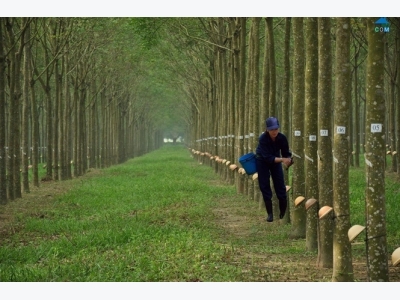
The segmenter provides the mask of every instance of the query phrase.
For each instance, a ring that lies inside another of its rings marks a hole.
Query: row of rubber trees
[[[215,156],[207,152],[203,152],[190,148],[189,149],[193,155],[204,156],[208,157],[209,159],[221,164],[226,165],[231,171],[235,171],[242,175],[247,175],[252,176],[252,180],[254,181],[258,179],[258,175],[257,172],[251,174],[247,174],[246,170],[242,167],[218,156]],[[311,198],[306,201],[304,196],[298,196],[294,202],[295,207],[304,204],[306,210],[310,209],[314,205],[317,203],[317,199]],[[348,236],[350,243],[357,237],[365,230],[365,226],[359,225],[353,225],[348,231]],[[318,214],[319,219],[321,220],[325,218],[332,217],[333,212],[333,208],[329,206],[324,206],[319,209]],[[393,266],[396,266],[400,264],[400,247],[393,252],[391,257]],[[286,185],[286,191],[288,192],[291,187]]]

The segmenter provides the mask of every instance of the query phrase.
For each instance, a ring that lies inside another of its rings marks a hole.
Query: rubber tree
[[[267,42],[266,44],[267,48],[265,50],[267,54],[266,58],[268,61],[268,71],[269,75],[268,77],[269,81],[268,88],[268,115],[264,118],[264,122],[267,117],[271,116],[280,117],[276,114],[278,113],[277,106],[277,99],[276,95],[277,91],[276,84],[277,86],[276,66],[275,47],[275,41],[273,23],[274,18],[270,17],[267,17],[265,22],[266,30],[265,29]],[[276,193],[273,193],[272,199],[273,207],[273,212],[275,215],[279,215],[279,202],[277,198]],[[271,189],[274,190],[273,183],[271,185]],[[272,178],[270,178],[271,182],[272,183]],[[264,131],[265,129],[265,123],[264,125]]]
[[[391,158],[391,166],[388,166],[391,172],[397,172],[397,159],[398,155],[393,154],[397,152],[396,150],[396,142],[398,139],[396,129],[396,96],[395,98],[396,90],[396,85],[397,77],[399,76],[398,71],[398,66],[400,62],[398,61],[396,52],[399,51],[396,47],[396,39],[392,40],[393,35],[385,35],[385,69],[387,76],[387,91],[388,89],[387,98],[387,103],[388,111],[387,109],[388,120],[387,133],[388,153]]]
[[[29,115],[31,99],[30,90],[30,85],[29,87],[31,73],[30,68],[31,57],[30,56],[31,51],[30,46],[30,41],[31,37],[30,34],[31,30],[30,25],[31,22],[29,22],[26,29],[25,33],[25,37],[27,41],[25,48],[24,46],[23,61],[23,72],[22,105],[22,143],[21,147],[22,153],[22,165],[21,169],[22,173],[22,180],[23,192],[30,193],[29,180],[29,147],[29,132]]]
[[[244,106],[246,76],[245,72],[246,60],[246,18],[242,17],[234,19],[235,28],[233,34],[234,67],[235,91],[235,111],[236,113],[235,118],[238,124],[235,135],[237,140],[237,144],[235,162],[244,154],[244,134],[245,104]],[[244,176],[236,176],[236,189],[238,193],[243,194],[244,192]]]
[[[396,42],[395,46],[397,50],[397,62],[398,60],[397,69],[397,95],[396,93],[397,109],[396,120],[400,120],[400,33],[398,29],[396,32]],[[400,127],[399,122],[397,122],[396,129],[397,142],[396,143],[397,154],[395,155],[399,156],[400,154]],[[398,157],[397,159],[397,173],[399,179],[400,177],[400,160]],[[400,28],[400,18],[396,18],[397,28]]]
[[[257,145],[257,138],[254,131],[257,123],[258,125],[259,99],[258,94],[259,85],[259,60],[260,54],[259,31],[261,18],[251,18],[250,32],[249,35],[248,72],[246,84],[246,101],[248,104],[248,113],[247,148],[247,152],[255,152]],[[256,188],[253,180],[249,176],[248,183],[248,195],[250,200],[254,200],[255,192]]]
[[[217,129],[220,143],[221,149],[220,153],[222,158],[229,160],[228,145],[229,125],[228,108],[227,110],[228,102],[228,77],[229,75],[227,61],[227,50],[224,46],[224,41],[226,37],[226,26],[223,18],[218,18],[215,23],[211,28],[215,27],[214,32],[217,34],[213,34],[211,39],[215,45],[213,48],[215,67],[213,68],[215,72],[215,84],[216,94],[213,101],[216,101],[218,107],[217,111],[218,115],[216,124],[219,125]],[[228,176],[232,175],[225,166],[220,164],[218,170],[223,180],[228,180]]]
[[[40,43],[42,46],[43,60],[44,70],[38,70],[36,64],[34,67],[34,71],[45,93],[46,99],[45,112],[46,110],[46,143],[47,141],[46,150],[46,180],[53,180],[53,158],[54,136],[54,110],[53,106],[54,106],[51,87],[53,74],[54,74],[54,56],[51,56],[50,46],[48,41],[52,34],[48,32],[50,29],[49,21],[50,22],[52,18],[49,18],[48,20],[45,19],[41,24],[43,33],[40,37]]]
[[[273,26],[273,18],[269,16],[266,20],[266,32],[268,35],[267,42],[268,40],[268,48],[264,50],[268,53],[269,80],[269,90],[268,101],[269,109],[268,116],[276,116],[277,111],[276,106],[276,75],[275,42]]]
[[[336,26],[335,78],[334,121],[334,146],[333,157],[334,163],[333,186],[333,208],[335,217],[334,222],[333,251],[333,270],[332,281],[353,281],[352,252],[351,245],[348,238],[348,231],[350,228],[350,209],[349,186],[349,129],[349,105],[351,105],[350,92],[350,77],[351,73],[350,58],[350,18],[338,18]]]
[[[8,42],[9,53],[8,51],[9,67],[8,72],[9,84],[10,106],[9,135],[9,151],[7,157],[9,157],[9,163],[7,167],[9,179],[8,184],[9,198],[11,199],[22,198],[20,169],[21,163],[21,123],[21,114],[20,109],[22,90],[22,73],[23,51],[25,44],[26,33],[28,25],[30,22],[30,18],[6,18],[5,21],[6,33],[5,37]]]
[[[39,150],[40,144],[39,117],[38,106],[36,96],[35,80],[34,77],[33,65],[35,61],[32,54],[32,50],[35,46],[34,39],[28,38],[26,47],[24,50],[24,60],[27,60],[26,65],[24,72],[25,80],[27,80],[29,84],[29,91],[25,92],[29,94],[30,103],[29,103],[31,115],[31,149],[30,153],[32,170],[32,182],[35,187],[39,187]],[[42,21],[38,18],[33,18],[31,29],[26,33],[29,35],[33,32],[33,28],[38,28],[38,23]]]
[[[236,112],[235,95],[236,91],[234,87],[235,87],[235,65],[234,63],[235,55],[233,51],[230,51],[228,55],[228,62],[229,68],[228,68],[230,76],[228,78],[228,109],[229,129],[230,133],[229,144],[230,152],[229,160],[237,164],[239,163],[235,160],[236,154],[235,148],[237,145],[237,140],[235,134],[237,129],[236,116]],[[232,21],[228,21],[227,35],[227,44],[228,49],[233,49],[233,40],[234,24]],[[234,184],[239,174],[236,172],[234,172],[230,180],[230,184]]]
[[[291,146],[291,134],[290,136],[291,129],[289,116],[291,111],[290,92],[290,58],[291,22],[291,18],[287,17],[285,20],[284,51],[283,68],[282,91],[282,99],[280,125],[280,131],[284,133],[288,137],[289,146]],[[285,215],[283,219],[285,223],[290,223],[290,213],[293,208],[293,203],[288,196],[288,211]],[[289,171],[284,172],[285,181],[288,185],[289,182]]]
[[[265,26],[264,33],[264,43],[263,48],[264,50],[262,66],[262,87],[260,103],[260,111],[259,130],[259,134],[265,131],[265,122],[269,114],[269,102],[270,80],[270,65],[269,58],[270,54],[268,50],[269,46],[268,27],[266,26],[266,22],[264,22]]]
[[[305,134],[304,147],[306,186],[306,199],[318,199],[318,159],[317,155],[318,105],[318,25],[317,18],[306,18],[306,28],[305,32],[306,50],[305,92]],[[318,203],[307,210],[306,233],[306,248],[310,251],[317,250],[318,246],[317,239],[317,222]]]
[[[368,47],[367,70],[367,95],[366,141],[366,151],[365,155],[366,177],[366,240],[368,264],[368,281],[389,281],[388,259],[386,233],[385,183],[385,116],[386,112],[384,88],[384,33],[374,31],[376,18],[367,18],[367,25]]]
[[[305,68],[304,49],[304,31],[303,18],[296,17],[292,19],[293,33],[293,47],[294,51],[293,72],[293,97],[292,120],[292,152],[295,164],[292,167],[292,190],[293,200],[300,196],[305,197],[304,152],[304,142],[303,138],[304,132],[304,104],[305,94],[304,90],[305,86],[304,77]],[[291,215],[291,219],[292,229],[290,234],[292,238],[304,238],[306,235],[306,213],[304,205],[300,205],[293,209]]]
[[[55,74],[55,79],[54,83],[55,87],[55,96],[54,115],[56,116],[54,126],[54,178],[62,180],[68,179],[70,178],[71,158],[68,148],[69,143],[69,132],[70,124],[69,120],[65,117],[65,113],[70,111],[68,106],[70,105],[69,96],[69,86],[68,75],[70,70],[67,69],[68,64],[66,63],[69,52],[68,46],[72,43],[69,42],[74,23],[71,18],[60,18],[57,23],[57,34],[53,43],[53,51],[56,52],[62,51],[63,54],[56,58],[54,70]]]
[[[318,147],[318,201],[320,207],[327,206],[333,207],[333,193],[332,154],[332,58],[331,35],[331,22],[330,18],[318,18],[318,39],[319,43],[318,50],[319,65],[318,70],[318,126],[319,130]],[[319,222],[318,235],[318,249],[317,266],[327,268],[333,267],[333,220],[330,218],[325,218]]]
[[[7,196],[6,173],[6,155],[5,150],[6,128],[6,121],[5,114],[6,100],[5,96],[6,96],[5,90],[6,86],[5,80],[6,80],[5,72],[6,66],[6,61],[4,40],[1,37],[0,42],[0,204],[5,205],[8,201]],[[0,18],[0,36],[4,36],[4,22]]]
[[[24,58],[29,60],[29,67],[24,71],[29,72],[29,77],[25,79],[29,82],[30,105],[32,134],[32,149],[30,153],[32,166],[33,180],[33,185],[39,188],[39,162],[43,162],[43,159],[47,159],[47,148],[43,147],[47,139],[45,136],[44,120],[46,112],[43,103],[45,100],[41,96],[44,90],[39,88],[36,84],[39,80],[42,80],[42,84],[44,84],[42,77],[47,77],[53,66],[53,60],[45,60],[46,55],[44,53],[46,52],[42,46],[47,34],[46,29],[48,20],[45,18],[34,18],[31,26],[32,36],[27,42]],[[48,171],[52,171],[51,167]],[[26,72],[25,77],[28,76]]]
[[[268,28],[265,19],[264,26],[264,40],[263,49],[264,51],[262,61],[261,89],[260,107],[259,120],[258,127],[256,133],[258,138],[260,134],[266,130],[265,126],[265,122],[268,117],[269,113],[269,102],[270,80],[270,63],[269,59],[270,55],[269,48],[269,39]],[[259,208],[265,210],[265,204],[263,200],[262,195],[260,195],[258,200]]]
[[[64,124],[60,127],[62,139],[62,144],[60,145],[61,157],[60,156],[61,164],[61,172],[60,176],[62,180],[72,179],[72,166],[71,162],[73,158],[72,144],[72,116],[71,118],[72,110],[72,94],[70,86],[71,76],[71,71],[74,66],[71,62],[69,51],[66,51],[62,58],[62,62],[65,73],[63,78],[64,96],[63,111],[61,124]],[[69,50],[69,43],[67,42],[65,48]]]
[[[260,58],[260,38],[259,38],[261,18],[252,18],[252,34],[251,36],[253,44],[252,76],[252,90],[250,95],[251,99],[251,103],[250,130],[250,150],[255,152],[258,142],[259,130],[260,116],[259,112],[260,108],[260,64],[259,66]],[[261,199],[261,192],[259,187],[257,179],[254,183],[254,199],[259,203]]]

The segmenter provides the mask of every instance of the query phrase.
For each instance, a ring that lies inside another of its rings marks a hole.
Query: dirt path
[[[328,282],[332,281],[332,274],[333,270],[328,268],[317,268],[316,263],[317,256],[313,253],[296,254],[288,248],[292,247],[305,247],[305,240],[292,240],[286,237],[284,244],[276,245],[276,249],[274,252],[274,241],[267,238],[272,234],[282,234],[285,230],[281,228],[286,227],[286,233],[291,225],[283,225],[278,221],[271,224],[265,221],[265,216],[263,212],[254,212],[258,209],[249,209],[249,205],[233,205],[231,199],[221,199],[214,211],[218,224],[225,229],[227,237],[232,236],[236,238],[244,240],[246,246],[238,248],[235,254],[239,263],[247,262],[249,271],[256,269],[260,272],[260,280],[279,282]],[[353,257],[353,269],[355,281],[364,282],[368,281],[366,258],[362,257],[357,259]],[[400,282],[400,268],[392,266],[389,260],[389,277],[391,282]],[[260,239],[264,239],[266,243],[272,244],[267,251],[259,251]],[[361,242],[352,246],[354,250],[363,253],[365,244]],[[257,206],[256,202],[251,204]]]

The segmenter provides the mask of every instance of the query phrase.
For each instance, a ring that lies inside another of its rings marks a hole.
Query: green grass
[[[293,256],[303,259],[314,260],[315,253],[305,252],[305,240],[289,240],[290,225],[267,227],[264,221],[264,211],[258,209],[258,204],[247,200],[245,196],[237,194],[234,186],[223,183],[210,167],[198,164],[181,145],[169,145],[151,153],[101,171],[101,175],[76,179],[74,188],[50,201],[47,206],[37,212],[20,212],[12,226],[14,234],[5,234],[0,243],[0,281],[41,281],[46,282],[75,281],[131,281],[135,282],[150,281],[274,281],[274,274],[260,262],[259,256],[267,257],[270,262],[278,264]],[[386,186],[388,247],[390,253],[400,245],[399,194],[399,183],[388,177]],[[365,179],[364,168],[350,168],[351,224],[364,224],[364,201]],[[244,221],[246,228],[239,236],[222,227],[214,210],[224,206]],[[320,274],[307,271],[314,280],[330,281],[329,276],[321,280]]]
[[[227,249],[215,243],[212,234],[214,225],[211,221],[210,210],[213,204],[213,199],[223,196],[234,196],[236,191],[230,186],[209,186],[209,180],[215,179],[215,175],[207,167],[196,164],[182,147],[167,147],[154,153],[105,170],[103,176],[84,180],[75,189],[56,199],[51,208],[41,213],[41,217],[21,215],[19,222],[23,223],[23,230],[9,237],[0,250],[1,263],[0,281],[195,281],[199,280],[214,281],[222,281],[240,277],[241,270],[222,261]]]
[[[387,172],[385,180],[385,197],[386,215],[387,237],[388,249],[391,254],[397,247],[400,247],[400,183],[397,174]],[[349,177],[350,185],[349,189],[350,195],[350,199],[351,221],[352,225],[359,224],[365,226],[366,222],[365,207],[365,192],[366,186],[365,161],[363,155],[360,156],[360,168],[351,167],[349,171]],[[387,155],[387,163],[389,167],[391,162],[391,157]]]

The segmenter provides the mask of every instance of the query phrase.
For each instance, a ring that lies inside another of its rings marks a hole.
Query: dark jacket
[[[266,131],[259,136],[259,143],[256,149],[256,155],[257,159],[262,160],[269,164],[273,164],[276,157],[281,157],[290,158],[292,155],[289,149],[288,141],[285,135],[279,132],[274,142]]]

